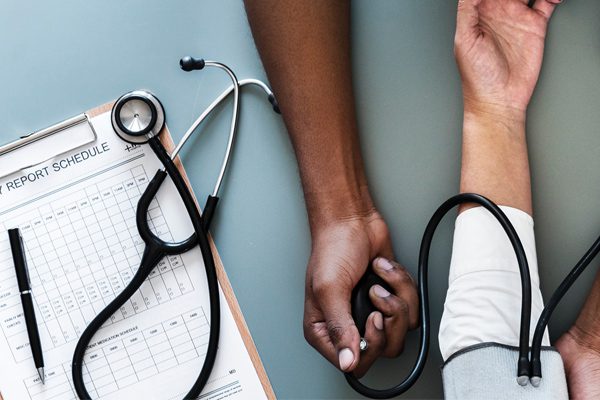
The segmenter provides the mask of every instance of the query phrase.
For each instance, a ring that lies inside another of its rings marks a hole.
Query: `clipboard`
[[[110,102],[47,128],[22,137],[16,141],[0,147],[0,178],[32,167],[59,155],[92,143],[98,138],[90,119],[111,111],[114,102]],[[267,399],[276,399],[275,395],[234,293],[215,244],[211,236],[209,235],[210,244],[213,252],[219,284],[225,298],[252,364]],[[165,123],[159,138],[169,153],[176,147]],[[48,146],[49,141],[64,134],[68,130],[77,133],[77,138],[58,138],[59,145],[54,147]],[[28,159],[18,156],[23,150],[32,148],[32,146],[36,148],[37,157],[33,159]],[[193,194],[191,185],[179,157],[173,160],[181,172],[188,186]],[[197,206],[200,207],[195,196],[194,196]],[[7,159],[11,162],[1,162]],[[0,392],[0,400],[2,400],[2,396]]]

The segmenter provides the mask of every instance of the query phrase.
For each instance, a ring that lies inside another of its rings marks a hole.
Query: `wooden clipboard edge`
[[[264,391],[268,399],[276,399],[276,397],[259,355],[257,349],[243,315],[217,249],[211,235],[209,233],[209,239],[215,261],[216,270],[219,282],[244,343],[258,376]],[[166,124],[160,134],[161,142],[169,152],[173,150],[175,146]],[[92,109],[85,113],[91,118],[95,117],[111,110],[114,102],[110,102]],[[174,160],[193,196],[197,206],[200,207],[180,158],[179,156]],[[2,399],[0,394],[0,400]]]

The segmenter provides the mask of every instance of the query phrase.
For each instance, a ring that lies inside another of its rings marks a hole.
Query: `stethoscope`
[[[146,91],[138,90],[126,93],[117,100],[112,108],[111,119],[113,128],[120,138],[131,144],[148,144],[164,167],[157,171],[138,201],[136,213],[136,223],[140,236],[146,244],[139,267],[132,279],[121,293],[103,309],[85,329],[76,346],[72,362],[72,376],[76,393],[82,400],[91,398],[86,389],[83,377],[83,358],[89,343],[94,335],[100,328],[126,301],[132,297],[162,258],[168,255],[182,254],[199,245],[205,267],[210,303],[210,330],[207,351],[200,374],[184,398],[189,399],[198,397],[206,384],[213,368],[216,359],[220,330],[220,300],[214,259],[208,237],[208,230],[218,202],[221,184],[229,162],[238,127],[239,101],[239,90],[242,86],[255,85],[261,88],[266,94],[275,111],[279,113],[278,105],[270,88],[260,80],[252,79],[238,80],[230,68],[221,63],[185,57],[180,62],[181,68],[186,71],[199,70],[207,66],[218,68],[226,72],[232,81],[232,85],[218,96],[193,123],[170,155],[160,141],[159,136],[165,125],[165,111],[159,100],[152,94]],[[183,177],[174,162],[180,150],[205,118],[233,92],[233,108],[229,134],[225,155],[212,194],[208,196],[201,216],[194,198]],[[176,243],[165,242],[150,229],[147,218],[148,211],[151,203],[167,176],[171,178],[183,202],[194,229],[194,233],[184,240]]]

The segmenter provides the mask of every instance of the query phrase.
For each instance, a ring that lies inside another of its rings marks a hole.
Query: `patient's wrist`
[[[583,347],[600,353],[600,319],[582,314],[579,317],[576,322],[569,331],[569,333],[578,344]]]
[[[514,123],[524,123],[528,110],[517,107],[512,107],[508,105],[481,101],[474,101],[466,97],[463,99],[464,105],[465,119],[473,120],[473,119],[491,122]]]
[[[526,116],[526,110],[513,107],[489,103],[469,101],[466,97],[464,100],[464,123],[465,129],[474,124],[484,124],[490,126],[499,126],[509,130],[524,131]]]
[[[522,141],[525,136],[526,130],[526,117],[524,113],[516,112],[512,110],[502,110],[496,109],[492,110],[488,108],[484,111],[483,109],[471,110],[465,109],[463,124],[463,140],[470,140],[470,138],[480,138],[487,137],[491,141],[488,143],[496,143],[499,145],[507,138]]]
[[[575,323],[569,331],[569,334],[579,345],[600,353],[600,272],[598,272],[592,288],[584,305],[579,314]]]

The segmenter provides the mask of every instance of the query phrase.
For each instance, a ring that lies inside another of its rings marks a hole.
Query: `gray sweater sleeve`
[[[539,387],[533,387],[530,382],[525,386],[520,386],[516,380],[516,370],[518,355],[518,348],[494,343],[484,343],[468,347],[452,355],[442,367],[442,371],[445,400],[479,400],[483,399],[530,400],[568,400],[568,391],[563,363],[560,355],[556,349],[551,347],[543,347],[541,355],[543,377]]]

